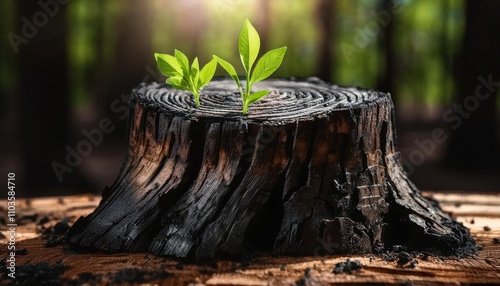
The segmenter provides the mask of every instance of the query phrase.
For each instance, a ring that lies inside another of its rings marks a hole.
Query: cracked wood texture
[[[377,253],[396,245],[403,245],[413,250],[425,250],[448,254],[470,254],[475,251],[475,243],[467,229],[441,210],[436,203],[422,197],[419,191],[408,179],[401,165],[395,142],[394,110],[390,95],[380,92],[347,87],[340,87],[312,78],[304,80],[271,80],[258,84],[255,88],[272,90],[267,97],[251,106],[248,116],[241,115],[241,101],[234,82],[223,79],[214,81],[201,92],[201,107],[196,107],[190,93],[175,90],[164,84],[143,84],[133,90],[128,153],[120,174],[112,186],[104,190],[102,201],[93,213],[78,220],[67,234],[68,242],[76,245],[111,251],[149,251],[157,255],[196,258],[243,254],[257,251],[285,255],[314,255],[352,253]]]

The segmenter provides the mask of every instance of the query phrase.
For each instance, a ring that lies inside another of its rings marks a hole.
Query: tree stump
[[[133,90],[131,102],[134,106],[130,124],[128,153],[120,174],[112,186],[104,190],[101,203],[93,213],[78,220],[68,233],[68,241],[76,245],[111,251],[149,251],[158,255],[195,258],[242,254],[255,251],[286,255],[311,255],[341,253],[376,253],[396,245],[402,245],[414,250],[438,251],[442,253],[473,253],[475,244],[467,229],[444,213],[435,202],[425,199],[405,175],[395,141],[394,110],[390,95],[375,91],[332,85],[314,78],[304,80],[271,80],[258,84],[256,88],[272,90],[268,96],[250,107],[248,117],[241,114],[241,99],[233,81],[224,79],[212,81],[201,93],[201,106],[197,108],[190,93],[175,90],[164,84],[143,84]]]

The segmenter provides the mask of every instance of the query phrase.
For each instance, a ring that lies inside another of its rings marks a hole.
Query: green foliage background
[[[249,18],[254,24],[261,16],[262,3],[267,2],[269,14],[266,46],[261,49],[266,51],[271,47],[289,46],[283,66],[272,76],[281,77],[304,77],[314,75],[317,68],[319,37],[314,9],[317,1],[287,0],[257,1],[229,0],[216,0],[212,1],[198,0],[177,1],[169,0],[151,0],[153,15],[146,15],[153,23],[152,52],[172,53],[175,48],[182,50],[192,59],[196,54],[204,64],[215,54],[231,62],[239,61],[235,39],[245,18]],[[464,26],[464,5],[462,0],[407,0],[402,2],[401,12],[394,17],[394,46],[396,63],[395,80],[395,94],[400,102],[413,103],[440,104],[450,100],[454,85],[452,69],[453,61],[460,51]],[[68,48],[71,70],[71,94],[74,104],[78,106],[88,103],[90,89],[97,71],[105,69],[112,63],[116,46],[116,31],[119,17],[129,1],[113,0],[72,0],[69,5],[69,23]],[[342,49],[342,44],[355,45],[357,29],[364,29],[374,18],[374,14],[381,10],[380,1],[357,0],[338,0],[331,14],[334,22],[334,33],[331,37],[333,60],[330,64],[332,75],[331,81],[338,84],[376,88],[378,80],[385,70],[379,34],[371,38],[366,46],[347,58]],[[8,56],[6,51],[12,48],[5,35],[14,30],[15,21],[23,15],[16,14],[14,0],[0,0],[2,45],[0,77],[1,91],[6,94],[14,94],[16,84],[16,59]],[[195,46],[186,35],[183,27],[190,24],[186,20],[186,9],[182,5],[195,5],[206,20],[199,44]],[[218,69],[217,75],[224,75],[224,70]],[[244,71],[238,66],[238,72],[243,75]]]

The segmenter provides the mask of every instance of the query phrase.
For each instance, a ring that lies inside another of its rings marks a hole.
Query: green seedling
[[[233,65],[217,56],[214,55],[214,59],[224,68],[237,84],[243,101],[243,114],[247,114],[248,112],[249,105],[265,97],[270,91],[268,90],[262,90],[251,93],[251,89],[254,84],[267,78],[278,69],[282,62],[287,49],[287,46],[269,51],[262,56],[257,62],[252,72],[253,65],[257,59],[260,48],[260,38],[258,33],[247,18],[239,35],[238,47],[242,63],[246,73],[246,83],[245,90],[243,90],[240,80]]]
[[[215,73],[217,65],[217,61],[213,59],[209,62],[200,70],[198,59],[196,56],[190,66],[187,56],[178,50],[175,50],[174,56],[167,54],[163,54],[155,53],[154,55],[159,69],[161,73],[168,77],[166,83],[179,90],[189,90],[193,95],[197,106],[200,106],[199,94],[202,88],[208,84],[212,79]]]

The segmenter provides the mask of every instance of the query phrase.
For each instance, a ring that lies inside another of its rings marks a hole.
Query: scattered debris
[[[303,277],[295,281],[295,285],[300,286],[304,286],[308,284],[307,281],[307,280],[311,278],[311,270],[310,268],[306,268],[304,272],[304,273]]]
[[[359,270],[363,268],[363,266],[359,260],[355,260],[351,261],[350,259],[346,259],[346,261],[340,262],[336,264],[333,273],[337,274],[341,273],[345,273],[352,274],[354,271]]]
[[[42,224],[42,238],[45,239],[52,239],[57,238],[61,236],[64,236],[68,230],[69,230],[70,226],[69,224],[70,220],[69,218],[64,218],[64,219],[58,222],[53,226],[49,227],[45,229]]]
[[[409,253],[405,252],[399,252],[397,256],[398,260],[397,261],[398,266],[403,266],[412,261],[412,258]]]
[[[381,255],[382,259],[389,262],[392,262],[396,260],[396,255],[393,253],[391,253],[387,251]]]
[[[63,245],[65,241],[64,236],[70,227],[70,218],[65,218],[58,222],[54,225],[47,228],[45,224],[51,221],[51,218],[44,216],[37,223],[37,232],[41,234],[41,238],[47,240],[45,244],[46,247],[54,247],[59,245]]]
[[[419,255],[419,257],[423,260],[428,260],[429,257],[433,255],[432,254],[428,252],[421,252]]]
[[[414,269],[416,266],[417,263],[418,265],[418,261],[415,259],[411,261],[409,267],[409,268]]]
[[[397,259],[398,257],[397,263],[398,267],[403,267],[409,263],[408,268],[410,268],[412,269],[416,267],[416,264],[418,264],[418,261],[409,253],[404,251],[399,253],[398,252]]]
[[[217,260],[214,259],[210,261],[210,267],[213,269],[218,269],[218,265]]]
[[[34,264],[30,263],[25,264],[16,266],[16,272],[15,285],[63,285],[63,281],[61,280],[60,276],[68,267],[61,262],[63,261],[58,261],[55,265],[51,265],[45,262],[37,263]],[[10,277],[7,277],[8,272],[5,264],[6,260],[2,260],[0,267],[0,280],[6,280]]]
[[[133,284],[146,283],[167,278],[171,275],[167,272],[161,271],[145,271],[135,268],[130,269],[125,269],[114,273],[110,272],[106,274],[95,274],[87,272],[79,274],[75,279],[69,280],[64,280],[64,285],[96,285],[103,284],[107,285],[124,284]]]
[[[436,256],[443,260],[444,260],[444,257],[439,255],[437,250],[436,253],[425,251],[412,251],[410,252],[406,246],[394,245],[389,252],[388,250],[381,254],[381,258],[385,261],[392,262],[396,261],[396,266],[399,267],[415,268],[418,263],[417,257],[423,260],[427,260],[431,256]],[[460,250],[455,250],[456,253],[460,253]]]
[[[311,277],[311,268],[306,268],[304,273],[304,277],[309,278]]]
[[[475,221],[473,217],[470,222],[471,224],[475,224]]]
[[[496,244],[500,244],[500,238],[493,238],[493,242]]]
[[[24,224],[32,222],[36,222],[37,218],[38,218],[38,214],[36,213],[31,213],[29,214],[25,214],[20,217],[18,223]]]
[[[15,252],[16,255],[26,255],[28,252],[27,248],[23,248],[21,249],[16,249]]]
[[[63,244],[65,240],[62,238],[50,238],[45,244],[46,247],[54,247],[60,245],[62,245]]]
[[[215,273],[216,272],[209,268],[201,268],[197,271],[201,274],[206,275],[211,275]]]
[[[113,285],[120,283],[125,283],[129,282],[134,283],[151,283],[151,282],[167,278],[170,276],[170,273],[166,271],[147,271],[137,268],[132,268],[130,269],[125,269],[121,270],[116,273],[112,274],[108,274],[109,276],[109,283]]]
[[[484,226],[483,229],[485,231],[491,231],[491,228],[488,226]]]
[[[306,284],[306,280],[303,278],[301,278],[297,280],[296,279],[295,284],[297,286],[305,286]]]
[[[285,271],[287,269],[286,266],[282,265],[281,264],[280,269],[281,271]]]
[[[77,275],[75,279],[69,281],[65,281],[65,284],[74,286],[81,285],[97,285],[102,284],[103,280],[103,275],[101,274],[95,274],[87,272],[85,272]]]
[[[68,231],[70,227],[69,225],[70,219],[68,218],[64,218],[63,220],[55,224],[53,228],[53,234],[56,235],[64,235]]]
[[[50,218],[46,216],[43,217],[39,220],[37,224],[42,226],[46,223],[50,221]]]

